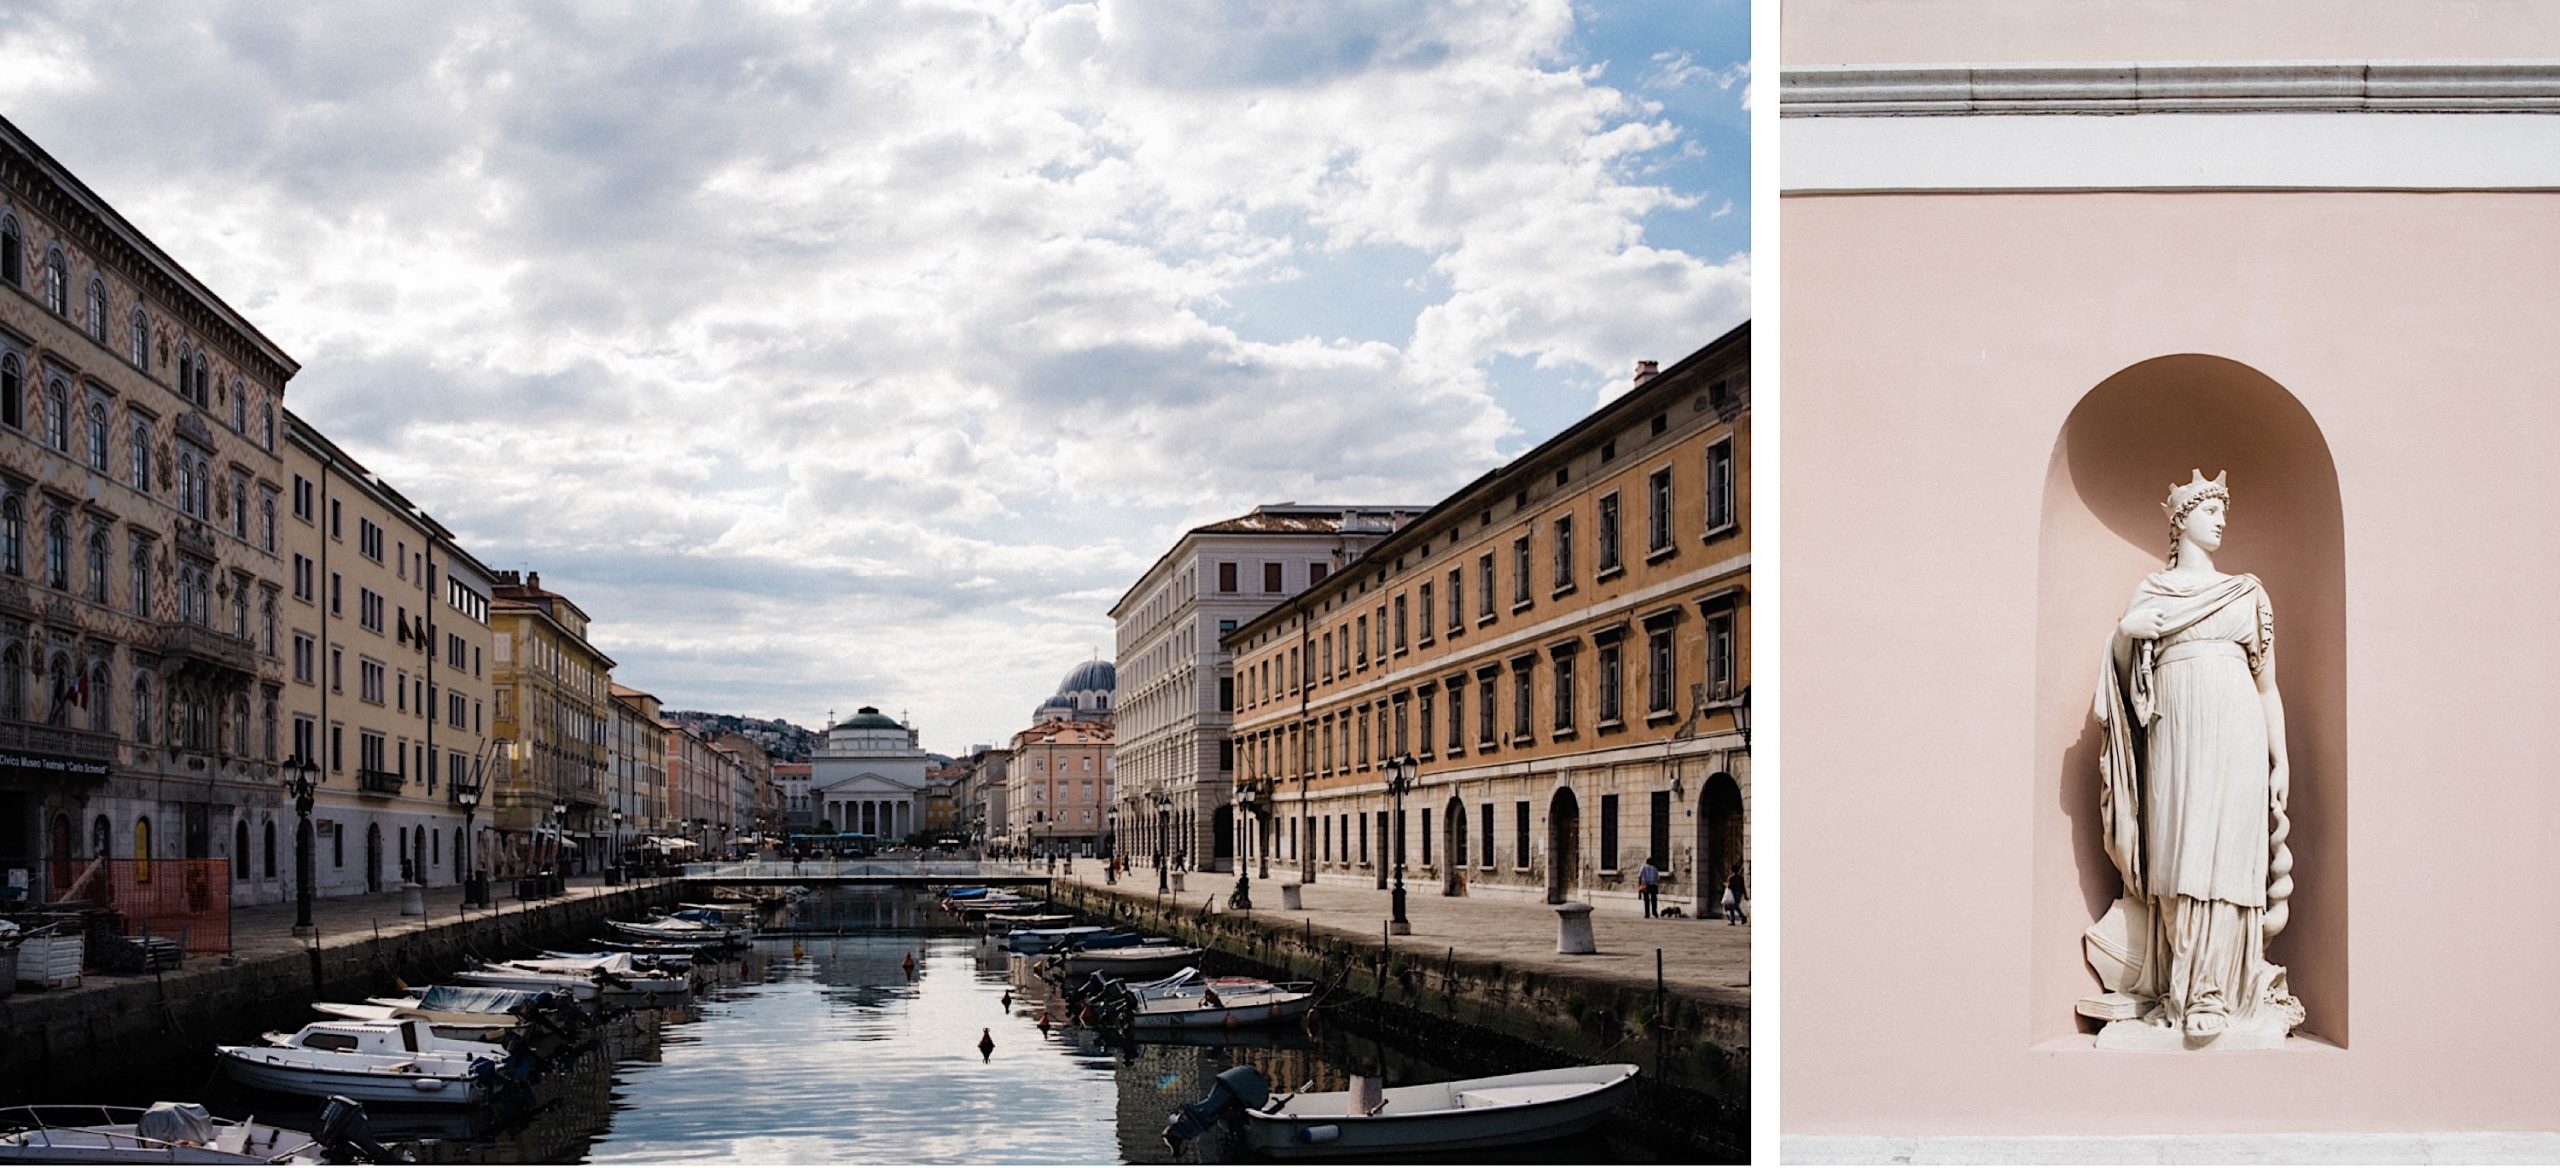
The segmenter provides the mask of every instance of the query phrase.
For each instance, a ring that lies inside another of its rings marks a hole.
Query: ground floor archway
[[[1580,813],[1578,799],[1570,787],[1559,787],[1551,798],[1548,816],[1548,866],[1546,876],[1546,902],[1552,904],[1564,903],[1569,899],[1578,875],[1580,861],[1579,826]]]

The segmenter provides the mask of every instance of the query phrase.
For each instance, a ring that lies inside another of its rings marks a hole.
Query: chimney
[[[533,589],[539,589],[540,585],[540,580],[538,571],[527,573],[526,582],[526,587]]]
[[[1656,376],[1659,370],[1659,362],[1654,360],[1640,360],[1636,362],[1632,383],[1636,385],[1641,385]]]

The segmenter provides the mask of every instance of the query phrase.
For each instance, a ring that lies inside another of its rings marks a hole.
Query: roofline
[[[179,263],[68,168],[7,117],[0,117],[0,130],[12,144],[25,151],[45,174],[78,204],[126,238],[148,260],[162,269],[160,273],[194,294],[281,371],[285,382],[300,371],[300,364]]]
[[[1338,539],[1347,534],[1339,528],[1331,532],[1279,531],[1208,531],[1221,523],[1237,522],[1259,512],[1286,508],[1286,512],[1307,514],[1378,511],[1419,515],[1424,511],[1423,507],[1402,505],[1344,505],[1336,507],[1283,503],[1257,505],[1254,510],[1243,515],[1202,524],[1188,529],[1138,577],[1105,614],[1116,618],[1148,581],[1188,544],[1203,536],[1233,536],[1245,538],[1276,536],[1297,536],[1302,537],[1330,535]]]
[[[1637,412],[1635,403],[1643,402],[1648,394],[1698,366],[1726,356],[1736,348],[1747,346],[1751,322],[1747,320],[1598,408],[1550,438],[1513,459],[1478,476],[1371,547],[1362,559],[1388,557],[1421,540],[1418,534],[1464,503],[1470,505],[1488,486],[1523,471],[1594,430]],[[1263,612],[1219,639],[1222,644],[1233,644],[1261,631],[1293,607],[1304,607],[1348,588],[1356,575],[1349,566]]]
[[[619,664],[584,636],[570,631],[551,614],[547,607],[533,603],[528,599],[492,596],[491,607],[493,615],[501,611],[519,611],[533,614],[556,629],[564,637],[578,643],[603,663],[604,669],[608,671]],[[576,609],[575,603],[556,593],[545,593]],[[581,608],[580,616],[586,615]]]

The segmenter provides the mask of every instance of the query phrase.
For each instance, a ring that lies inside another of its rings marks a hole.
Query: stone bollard
[[[1282,908],[1289,910],[1303,910],[1301,883],[1296,881],[1288,881],[1281,884]]]
[[[1184,876],[1181,871],[1177,870],[1169,873],[1170,889],[1174,892],[1185,892]]]
[[[424,899],[424,886],[414,882],[408,882],[401,885],[402,899],[401,915],[405,917],[422,917],[426,915]]]
[[[1595,954],[1597,950],[1591,923],[1592,905],[1582,902],[1568,902],[1554,906],[1558,919],[1557,953],[1573,955]]]

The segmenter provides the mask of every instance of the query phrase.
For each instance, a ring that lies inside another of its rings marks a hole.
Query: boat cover
[[[508,1014],[540,997],[538,993],[502,988],[437,985],[428,987],[422,993],[418,1009],[434,1011],[480,1014]]]
[[[138,1137],[168,1144],[187,1143],[199,1146],[209,1145],[214,1139],[214,1124],[206,1108],[199,1104],[167,1102],[156,1102],[143,1113],[136,1125],[135,1132]]]

